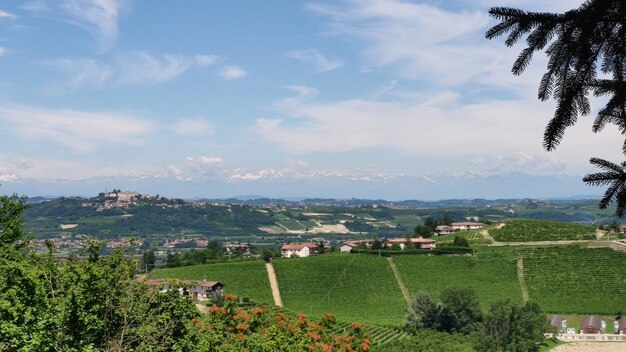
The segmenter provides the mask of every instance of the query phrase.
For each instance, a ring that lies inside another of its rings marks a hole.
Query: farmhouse
[[[615,332],[618,334],[622,335],[626,335],[626,317],[622,317],[622,318],[616,321],[617,329],[615,329]]]
[[[287,258],[294,256],[303,257],[307,257],[313,254],[317,254],[318,246],[314,244],[286,244],[281,247],[281,253],[282,257]]]
[[[159,289],[160,292],[166,292],[170,290],[178,290],[182,296],[190,296],[197,301],[204,301],[209,300],[217,295],[223,295],[224,284],[216,281],[208,281],[176,280],[154,279],[145,281],[145,284],[150,287]]]
[[[556,315],[552,315],[548,316],[548,318],[549,324],[557,328],[559,333],[565,333],[567,329],[567,320],[564,318],[560,316]]]
[[[604,320],[597,316],[587,316],[582,319],[580,326],[580,334],[600,334],[604,332],[606,328],[606,324]]]
[[[471,230],[478,229],[482,228],[486,226],[484,223],[476,222],[456,222],[451,225],[453,229],[458,230]]]
[[[401,249],[404,250],[409,242],[413,248],[422,249],[432,249],[436,247],[436,244],[434,240],[420,237],[421,238],[390,238],[385,240],[388,246],[395,244],[399,244]]]
[[[626,231],[626,225],[623,225],[619,227],[619,232],[621,233],[625,233]]]
[[[435,231],[438,235],[446,235],[455,232],[455,230],[452,226],[442,225],[438,225],[440,226],[436,226]]]

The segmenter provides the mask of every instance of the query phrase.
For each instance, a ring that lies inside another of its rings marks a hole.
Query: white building
[[[302,257],[307,257],[313,254],[317,254],[318,246],[314,244],[286,244],[281,247],[281,255],[285,258],[289,258],[293,256]]]

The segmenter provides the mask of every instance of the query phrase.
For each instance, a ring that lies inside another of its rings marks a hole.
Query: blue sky
[[[489,6],[514,6],[545,11],[562,11],[579,6],[580,1],[421,1],[375,0],[309,1],[282,0],[212,1],[84,0],[0,1],[0,180],[4,191],[45,192],[31,185],[46,185],[47,194],[69,193],[74,183],[78,193],[94,193],[104,187],[113,188],[132,177],[136,191],[152,191],[163,185],[155,180],[167,180],[172,195],[223,196],[243,192],[273,196],[329,195],[336,189],[351,189],[337,196],[401,196],[406,185],[393,179],[467,175],[489,176],[523,172],[538,180],[547,175],[583,175],[591,170],[586,161],[593,155],[619,161],[622,140],[617,130],[609,128],[600,135],[591,134],[591,118],[584,118],[566,133],[565,140],[555,153],[541,150],[543,127],[552,114],[553,102],[540,103],[535,92],[546,59],[538,55],[526,74],[515,78],[509,70],[520,48],[506,48],[501,41],[484,40],[484,31],[495,22],[486,15]],[[428,198],[454,198],[455,194],[440,193]],[[424,193],[406,191],[407,198],[420,198]],[[343,187],[352,180],[360,182],[358,187]],[[379,190],[368,194],[368,181]],[[562,192],[585,193],[584,187]]]

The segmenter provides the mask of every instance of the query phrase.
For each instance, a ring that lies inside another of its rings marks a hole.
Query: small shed
[[[587,316],[582,319],[580,326],[580,334],[600,334],[604,332],[606,328],[606,324],[604,320],[597,316]]]
[[[452,226],[442,225],[438,225],[440,226],[436,226],[435,231],[438,235],[444,235],[451,234],[456,231]]]
[[[343,253],[350,253],[352,250],[353,249],[357,247],[349,244],[345,244],[340,247],[340,252]]]
[[[557,328],[558,333],[565,333],[567,329],[567,320],[563,317],[556,315],[551,315],[547,317],[550,324],[551,325]]]

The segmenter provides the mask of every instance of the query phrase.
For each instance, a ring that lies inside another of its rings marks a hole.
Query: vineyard
[[[486,309],[491,302],[500,299],[510,299],[515,302],[521,303],[521,292],[517,279],[515,262],[505,257],[496,254],[492,255],[486,254],[479,259],[474,257],[460,256],[399,256],[393,259],[400,272],[403,281],[412,296],[421,290],[427,291],[434,300],[438,300],[441,291],[450,287],[469,287],[475,290],[480,300],[482,306]]]
[[[274,303],[264,262],[260,261],[245,262],[210,264],[156,270],[150,276],[150,278],[172,278],[198,280],[218,281],[224,283],[226,293],[230,293],[249,298],[260,303]]]
[[[441,291],[450,287],[469,287],[475,290],[484,309],[496,299],[508,299],[521,304],[522,296],[517,275],[517,259],[523,257],[523,272],[530,300],[537,302],[547,312],[566,314],[599,314],[610,315],[626,311],[626,266],[626,253],[605,248],[588,249],[570,245],[546,247],[478,247],[474,256],[454,255],[406,255],[393,257],[401,279],[412,297],[419,290],[426,290],[437,301]],[[334,313],[339,321],[349,322],[356,321],[372,326],[397,327],[403,323],[405,302],[388,260],[373,255],[337,254],[273,261],[285,309],[317,317],[326,312]],[[157,278],[204,279],[222,281],[225,285],[226,292],[248,297],[257,302],[273,303],[266,270],[262,261],[215,264],[156,270],[150,277]],[[395,334],[380,328],[380,341]]]
[[[549,221],[527,220],[512,220],[507,222],[505,226],[499,229],[490,230],[489,232],[496,241],[507,242],[544,241],[575,240],[590,240],[595,239],[595,227],[583,225]]]
[[[373,256],[359,255],[326,255],[314,257],[274,261],[274,264],[281,292],[282,298],[286,308],[312,315],[319,315],[326,312],[331,312],[336,315],[338,319],[346,321],[357,321],[365,323],[387,325],[399,325],[403,322],[405,303],[393,273],[386,259]]]
[[[458,237],[467,239],[469,243],[473,245],[478,244],[489,244],[493,241],[486,239],[484,235],[476,231],[459,231],[451,234],[438,236],[434,237],[434,240],[439,244],[449,244],[453,242],[455,237],[459,236]]]
[[[554,247],[527,249],[524,254],[525,279],[529,290],[530,299],[536,301],[545,310],[550,312],[584,314],[614,314],[626,311],[626,268],[624,264],[626,260],[626,253],[614,251],[606,248],[592,249],[584,249],[573,246]]]

